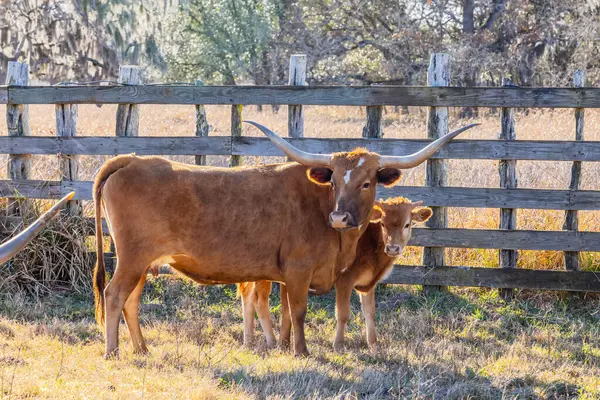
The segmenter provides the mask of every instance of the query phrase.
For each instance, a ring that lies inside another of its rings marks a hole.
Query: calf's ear
[[[412,220],[416,222],[424,222],[428,220],[432,215],[433,213],[431,209],[427,207],[418,207],[412,210]]]
[[[317,184],[324,185],[330,183],[333,172],[332,170],[326,167],[314,167],[307,170],[308,179]]]
[[[382,184],[386,187],[394,186],[400,179],[403,173],[399,169],[393,168],[382,168],[377,171],[377,177],[378,183]]]
[[[370,219],[371,221],[375,222],[379,221],[382,217],[383,213],[382,209],[376,204],[373,208]]]

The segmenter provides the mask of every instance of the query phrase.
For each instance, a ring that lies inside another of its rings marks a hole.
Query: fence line
[[[429,286],[482,286],[508,289],[516,287],[576,291],[600,291],[600,279],[593,273],[577,271],[579,251],[600,251],[600,232],[578,232],[577,210],[600,210],[600,191],[578,190],[582,161],[600,162],[600,142],[583,142],[583,108],[600,108],[600,89],[584,88],[582,83],[573,88],[523,88],[508,86],[493,88],[362,86],[305,87],[306,57],[295,55],[291,61],[289,86],[203,86],[199,81],[194,85],[142,85],[137,66],[122,67],[120,73],[121,86],[72,86],[48,87],[0,86],[0,103],[8,104],[7,112],[24,111],[27,104],[56,104],[57,137],[33,137],[21,135],[0,137],[0,153],[11,154],[11,158],[27,160],[29,154],[56,154],[63,160],[60,181],[37,181],[13,175],[7,180],[0,180],[0,196],[20,198],[58,198],[75,189],[77,201],[92,199],[92,182],[77,180],[78,155],[109,155],[135,153],[141,155],[195,155],[197,164],[206,164],[205,155],[231,156],[231,165],[240,165],[243,156],[284,156],[267,138],[242,136],[242,106],[253,104],[288,104],[288,141],[304,150],[317,153],[328,153],[366,147],[381,154],[402,155],[414,152],[448,131],[447,107],[502,107],[502,131],[499,140],[454,140],[427,162],[427,187],[398,186],[377,191],[381,197],[402,195],[436,208],[430,228],[415,228],[410,245],[425,247],[424,267],[397,266],[386,282],[418,284]],[[574,141],[516,141],[512,111],[514,107],[576,108],[576,135]],[[367,106],[362,139],[321,139],[303,138],[303,105],[342,105]],[[196,107],[195,137],[138,137],[140,104],[188,104]],[[573,161],[571,185],[565,190],[528,189],[516,187],[516,160]],[[383,139],[382,117],[384,105],[430,106],[428,126],[429,139]],[[501,188],[470,188],[445,186],[447,159],[473,159],[500,160]],[[77,104],[99,104],[118,103],[115,137],[75,137]],[[500,230],[448,229],[443,215],[445,207],[500,208],[502,213]],[[539,231],[517,230],[515,210],[524,208],[567,210],[564,231]],[[446,247],[499,249],[499,269],[445,266],[444,253]],[[570,271],[516,270],[516,250],[553,250],[565,252],[565,264]],[[231,105],[231,135],[226,137],[208,136],[209,126],[205,108],[207,104]],[[449,58],[440,54],[432,56],[430,85],[449,85]],[[3,221],[7,226],[16,223],[15,217],[8,217]],[[104,222],[103,231],[109,233]]]

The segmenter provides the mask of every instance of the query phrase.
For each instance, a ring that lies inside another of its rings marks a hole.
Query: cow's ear
[[[393,168],[382,168],[377,171],[377,177],[378,183],[382,183],[385,187],[389,187],[395,185],[400,179],[403,173],[399,169]]]
[[[433,213],[431,209],[432,208],[424,207],[418,207],[412,210],[412,220],[416,222],[424,222],[428,220],[432,215]]]
[[[382,209],[376,204],[377,205],[374,205],[371,215],[370,220],[374,222],[378,222],[382,217],[383,213]]]
[[[332,170],[326,167],[316,167],[307,169],[307,175],[310,180],[315,183],[322,185],[327,184],[330,182],[333,172]]]

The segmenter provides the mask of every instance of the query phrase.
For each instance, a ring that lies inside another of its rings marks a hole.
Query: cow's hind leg
[[[149,263],[129,262],[120,257],[117,262],[117,266],[113,277],[105,290],[105,316],[106,358],[110,358],[118,355],[118,332],[121,315],[127,300],[138,284]]]
[[[147,274],[143,273],[137,285],[125,303],[123,311],[124,317],[131,337],[133,352],[137,354],[146,354],[148,351],[141,330],[139,319],[139,307],[140,299],[146,279]]]
[[[273,284],[269,281],[260,281],[255,283],[254,290],[256,294],[255,298],[256,302],[255,306],[258,317],[268,345],[270,347],[274,347],[276,344],[276,338],[272,326],[269,310],[269,298]]]

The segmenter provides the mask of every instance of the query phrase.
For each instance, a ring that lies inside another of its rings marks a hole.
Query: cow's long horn
[[[75,195],[75,192],[71,192],[63,198],[49,210],[41,216],[23,231],[13,238],[0,245],[0,264],[7,262],[11,258],[18,252],[26,246],[54,215]]]
[[[380,168],[392,168],[405,169],[414,167],[425,161],[433,155],[446,144],[459,134],[475,126],[480,125],[479,123],[474,123],[461,128],[450,133],[438,139],[419,151],[413,154],[405,156],[380,156]]]
[[[262,125],[252,121],[243,121],[258,128],[282,151],[292,160],[307,166],[329,166],[331,162],[331,154],[317,154],[305,152],[296,148],[268,128]]]

